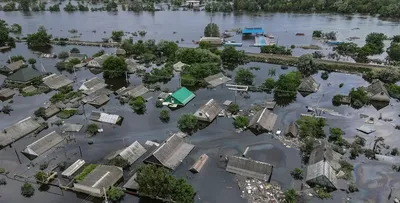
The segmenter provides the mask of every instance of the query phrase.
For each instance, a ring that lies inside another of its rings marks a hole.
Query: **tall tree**
[[[125,71],[127,71],[127,64],[126,64],[124,59],[119,57],[110,56],[105,60],[103,64],[103,68],[102,68],[104,72],[103,75],[104,78],[115,78],[120,77],[125,75]]]
[[[220,35],[220,33],[218,25],[214,23],[210,23],[205,27],[204,32],[204,36],[207,37],[219,37]]]
[[[317,67],[314,61],[312,54],[307,54],[303,55],[298,58],[298,62],[297,67],[300,73],[305,77],[307,77],[311,75],[316,73],[317,71]]]
[[[46,47],[51,46],[50,43],[52,36],[53,35],[47,34],[46,28],[42,26],[40,26],[37,32],[32,34],[28,34],[27,39],[28,48],[29,47]]]
[[[235,83],[239,84],[240,85],[251,85],[253,84],[253,80],[255,76],[250,70],[244,68],[240,68],[237,72],[235,78]]]
[[[233,47],[225,47],[222,51],[220,56],[223,64],[229,66],[231,66],[235,67],[239,65],[243,65],[245,63],[246,57],[244,51],[239,51],[237,50]]]

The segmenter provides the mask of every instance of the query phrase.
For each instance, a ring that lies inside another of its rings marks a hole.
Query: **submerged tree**
[[[218,25],[214,23],[210,23],[205,27],[204,32],[204,36],[207,37],[219,37],[220,35],[220,33]]]
[[[313,59],[313,58],[312,54],[307,54],[303,55],[298,58],[298,62],[297,67],[299,72],[305,77],[307,77],[315,73],[317,73],[317,67]]]
[[[51,46],[50,43],[52,36],[53,35],[47,34],[45,27],[41,26],[40,26],[37,32],[32,34],[28,34],[27,39],[28,48],[29,47],[34,47],[32,48],[41,47],[47,47]]]
[[[251,85],[253,84],[253,80],[255,76],[250,70],[244,68],[240,68],[237,72],[235,78],[235,83],[241,85]]]
[[[129,104],[136,114],[144,114],[146,111],[146,102],[144,98],[140,96],[139,97],[133,98],[130,100]]]
[[[103,75],[104,78],[115,78],[119,77],[124,76],[126,71],[128,70],[127,68],[127,64],[126,64],[124,59],[119,57],[111,56],[105,60],[103,64],[103,68],[102,68],[104,72]]]
[[[195,130],[196,132],[198,122],[197,118],[192,114],[183,114],[178,121],[178,128],[183,132],[189,133],[189,134],[194,132]]]
[[[30,197],[34,195],[35,190],[31,184],[27,182],[21,187],[21,194],[26,197]]]
[[[124,198],[125,194],[125,193],[121,188],[112,186],[107,192],[107,195],[110,200],[114,202],[116,202],[120,201]]]

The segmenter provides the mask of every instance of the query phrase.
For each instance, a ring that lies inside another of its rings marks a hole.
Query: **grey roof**
[[[139,187],[138,183],[136,182],[137,174],[136,172],[124,185],[123,187],[124,189],[137,190]]]
[[[389,96],[389,94],[387,90],[384,85],[384,83],[377,79],[375,80],[373,80],[373,81],[366,89],[367,92],[369,97],[371,97],[380,94],[385,94],[388,98]]]
[[[330,165],[329,162],[323,160],[311,165],[310,164],[307,168],[307,172],[306,179],[307,184],[317,184],[334,189],[338,188],[337,187],[337,183],[336,174],[334,170]]]
[[[362,132],[366,134],[369,134],[374,132],[377,130],[371,125],[365,124],[357,128],[357,130]]]
[[[65,86],[69,85],[73,83],[73,81],[69,79],[65,76],[63,75],[59,75],[54,74],[47,76],[42,79],[44,84],[48,86],[49,88],[54,89],[58,89]]]
[[[62,111],[55,105],[52,105],[48,106],[45,110],[45,117],[48,118],[52,117],[53,116],[59,112]]]
[[[1,71],[8,72],[12,72],[17,70],[20,69],[21,66],[25,64],[26,63],[22,60],[21,60],[8,64],[4,65],[3,69],[2,67],[1,70]]]
[[[28,86],[23,88],[22,91],[22,92],[27,93],[29,93],[37,91],[37,88],[31,85]]]
[[[333,149],[326,144],[324,143],[323,143],[319,145],[311,151],[309,159],[309,165],[311,165],[317,163],[321,161],[328,161],[333,168],[337,170],[341,167],[339,163],[337,162],[341,159],[342,155],[334,151],[333,150]]]
[[[83,125],[77,124],[64,123],[61,127],[61,131],[64,132],[78,132],[82,129]]]
[[[15,96],[15,91],[11,89],[7,88],[3,88],[1,89],[0,90],[0,97],[3,98],[8,98],[13,96],[14,94]]]
[[[297,137],[299,132],[298,126],[297,126],[295,122],[292,121],[285,130],[285,135],[288,136],[292,136]]]
[[[184,66],[186,66],[188,65],[184,63],[180,61],[178,62],[177,63],[173,65],[174,70],[179,72],[182,71]]]
[[[161,92],[158,97],[159,99],[163,99],[163,100],[169,97],[171,95],[169,93]]]
[[[316,82],[316,80],[311,76],[308,77],[303,79],[301,83],[298,88],[298,91],[303,92],[307,92],[314,93],[318,91],[320,84]]]
[[[275,108],[276,104],[276,102],[274,101],[266,101],[265,104],[265,108],[267,108],[269,110],[273,110]]]
[[[43,73],[39,71],[29,67],[21,69],[7,77],[6,80],[22,82],[28,82],[35,78],[43,75]]]
[[[123,49],[117,49],[116,52],[117,55],[125,55],[126,53],[127,52]]]
[[[96,92],[97,91],[102,89],[108,86],[105,84],[104,80],[100,79],[96,77],[94,77],[83,83],[79,89],[82,90],[83,90],[84,94],[89,95]]]
[[[105,94],[99,94],[101,95],[96,94],[92,94],[87,96],[82,99],[82,102],[87,103],[94,106],[98,107],[103,105],[109,101],[111,99]]]
[[[258,131],[260,127],[268,131],[272,131],[274,127],[278,117],[277,114],[275,114],[267,109],[268,108],[264,108],[264,109],[259,111],[254,115],[249,124],[249,127],[258,129]]]
[[[63,137],[54,131],[50,133],[39,139],[26,147],[23,151],[26,154],[31,155],[37,157],[41,155],[52,148],[58,144],[63,141]]]
[[[269,181],[272,174],[273,168],[273,166],[267,163],[253,160],[242,157],[234,156],[230,156],[229,159],[226,169],[226,171],[240,175],[247,177],[259,179],[260,180]]]
[[[76,58],[80,58],[81,60],[85,57],[88,56],[84,53],[71,53],[70,52],[69,57]]]
[[[29,117],[22,120],[7,127],[2,131],[0,133],[0,146],[5,146],[10,144],[27,135],[31,133],[40,127],[40,124],[32,118],[30,117]]]
[[[108,54],[104,54],[104,55],[94,58],[93,61],[95,61],[101,66],[103,65],[104,61],[110,57],[112,56]]]
[[[116,93],[119,95],[125,96],[138,97],[143,95],[149,91],[148,87],[147,89],[142,83],[141,85],[134,87],[123,87],[117,90]]]
[[[144,70],[147,68],[145,67],[144,66],[139,64],[135,59],[126,59],[125,62],[127,64],[127,68],[130,73],[133,73],[138,70]]]
[[[137,141],[136,141],[121,151],[118,155],[124,159],[127,160],[130,165],[132,164],[143,155],[146,151],[146,149]]]
[[[210,84],[210,86],[215,87],[219,85],[223,84],[231,80],[231,79],[227,77],[221,73],[220,73],[213,75],[209,76],[204,79],[206,82]]]
[[[85,161],[81,159],[79,159],[76,161],[66,169],[62,172],[62,176],[65,177],[69,177],[73,176],[73,174],[77,172],[85,163]]]
[[[222,109],[214,99],[210,99],[207,103],[202,106],[195,112],[195,116],[200,120],[204,120],[210,122],[214,120],[222,110]],[[206,118],[203,117],[205,116]]]
[[[103,195],[104,191],[103,192],[103,188],[108,188],[112,186],[118,182],[122,177],[123,176],[123,172],[122,168],[114,166],[104,165],[98,165],[95,169],[88,174],[83,181],[76,183],[74,183],[74,189],[81,192],[95,196],[99,197]]]
[[[88,119],[100,122],[112,124],[116,124],[122,119],[119,115],[109,114],[101,112],[97,112],[93,111]]]
[[[174,170],[190,152],[194,147],[194,145],[186,143],[185,143],[183,139],[175,135],[173,135],[167,139],[162,143],[160,145],[152,154],[145,159],[145,162],[152,163],[159,165],[161,165],[170,169]]]

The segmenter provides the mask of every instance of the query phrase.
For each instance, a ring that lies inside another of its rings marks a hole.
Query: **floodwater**
[[[232,174],[225,172],[225,162],[221,160],[221,156],[242,154],[246,147],[251,146],[248,154],[252,159],[269,162],[275,166],[272,180],[280,183],[285,190],[294,186],[289,172],[294,168],[302,166],[298,150],[286,147],[272,136],[263,134],[256,136],[249,131],[237,133],[233,127],[231,118],[218,118],[213,123],[186,139],[197,146],[174,173],[178,177],[186,178],[196,191],[196,202],[245,202]],[[39,25],[45,25],[54,36],[69,37],[67,30],[76,29],[82,33],[81,40],[97,40],[110,35],[111,31],[119,29],[126,31],[147,30],[146,39],[186,40],[179,45],[192,47],[191,40],[196,40],[202,35],[203,29],[210,19],[210,14],[203,12],[182,12],[133,13],[127,12],[109,13],[105,12],[69,13],[62,12],[56,13],[45,12],[25,14],[18,12],[0,12],[0,18],[6,20],[9,24],[17,23],[22,25],[24,35],[34,32]],[[143,115],[135,115],[127,105],[122,105],[111,96],[111,101],[98,110],[120,115],[125,118],[121,126],[115,127],[103,124],[104,132],[90,138],[85,137],[84,132],[74,134],[75,141],[68,143],[65,148],[55,150],[59,159],[63,159],[70,163],[80,157],[78,147],[82,148],[82,158],[91,163],[102,163],[107,154],[128,145],[136,140],[142,143],[148,140],[164,140],[169,133],[177,131],[176,123],[181,114],[193,112],[212,97],[221,104],[226,100],[235,100],[234,93],[223,87],[218,87],[212,90],[202,89],[195,91],[196,98],[185,107],[172,112],[170,123],[162,123],[158,118],[160,109],[155,109],[155,98],[147,102],[147,112]],[[378,111],[372,105],[356,110],[346,106],[333,107],[331,101],[334,94],[347,94],[352,87],[365,86],[369,84],[359,76],[339,73],[331,73],[328,80],[323,81],[319,73],[313,76],[321,85],[319,92],[304,97],[298,94],[296,100],[290,103],[276,107],[274,111],[279,117],[275,130],[281,130],[291,122],[307,111],[306,106],[326,108],[334,110],[338,115],[327,115],[329,127],[341,127],[346,133],[345,137],[350,141],[358,134],[367,139],[367,147],[371,144],[375,136],[383,136],[390,147],[400,147],[400,143],[393,126],[398,122],[398,103],[393,100],[390,105]],[[345,16],[326,14],[282,14],[239,15],[216,13],[212,20],[219,25],[221,30],[248,26],[263,27],[266,31],[278,37],[280,44],[285,45],[314,43],[311,38],[311,30],[320,29],[325,31],[338,30],[343,37],[357,36],[363,38],[371,31],[385,32],[388,36],[398,33],[400,29],[397,22],[382,21],[374,17],[362,16]],[[384,202],[385,194],[379,186],[389,187],[398,183],[399,175],[395,173],[390,173],[390,166],[366,160],[356,166],[355,181],[361,192],[352,195],[353,200],[375,202]],[[8,179],[8,186],[0,186],[0,202],[29,202],[36,203],[45,201],[52,202],[85,202],[83,198],[71,192],[61,193],[60,189],[52,187],[48,192],[37,192],[28,200],[19,194],[21,182]],[[54,130],[59,130],[55,125],[36,136],[28,136],[15,143],[12,148],[6,148],[0,151],[0,167],[6,167],[11,174],[17,173],[31,176],[35,172],[28,165],[30,161],[20,153],[27,145]],[[44,105],[54,92],[25,98],[20,95],[14,96],[11,115],[0,115],[0,129],[31,115],[38,108]],[[354,129],[364,124],[364,119],[359,118],[360,112],[377,118],[381,112],[384,117],[393,118],[393,122],[377,121],[374,127],[378,130],[369,136],[359,133]],[[279,65],[261,63],[248,63],[245,67],[260,66],[260,71],[253,70],[256,76],[254,85],[259,85],[267,78],[268,70],[272,68],[276,69],[276,78],[296,68],[291,67],[287,70],[281,70]],[[239,95],[236,99],[241,108],[250,108],[251,104],[273,99],[272,94],[251,92],[249,100]],[[0,62],[4,63],[11,55],[22,55],[26,58],[36,57],[24,44],[18,43],[16,48],[0,56]],[[192,174],[187,170],[203,152],[211,158],[199,174]],[[58,73],[55,67],[56,59],[38,59],[38,68],[41,62],[47,71]],[[78,88],[84,80],[95,76],[87,70],[77,71],[77,79],[74,88]],[[179,87],[179,81],[177,76],[162,87],[174,90]],[[76,115],[66,121],[85,124],[88,122],[84,115]],[[77,47],[83,52],[91,55],[99,51],[99,47]],[[333,199],[323,202],[343,202],[344,192],[336,191]],[[54,157],[48,155],[34,160],[35,163],[52,162]],[[147,202],[127,194],[123,202]],[[50,52],[69,51],[73,46],[60,47],[56,45]],[[136,85],[141,83],[141,79],[131,74],[129,83]],[[118,86],[123,85],[124,80],[106,81],[111,85]],[[295,32],[306,32],[306,37],[294,37]],[[90,106],[85,106],[85,114],[89,115],[94,108]],[[245,50],[258,52],[258,49],[245,46]],[[15,151],[19,154],[22,164],[18,163]],[[147,95],[156,98],[158,91]],[[64,72],[71,80],[75,75]],[[54,122],[57,118],[53,117],[48,122]],[[114,49],[106,49],[106,52],[114,52]],[[0,83],[6,77],[0,75]],[[88,140],[94,141],[92,145],[87,144]],[[344,87],[338,87],[343,81]],[[129,174],[125,174],[124,178],[129,178]],[[235,72],[227,72],[234,76]],[[370,181],[369,177],[377,177]],[[387,171],[383,176],[381,171]],[[293,52],[299,54],[301,50]],[[361,29],[351,30],[357,27]]]

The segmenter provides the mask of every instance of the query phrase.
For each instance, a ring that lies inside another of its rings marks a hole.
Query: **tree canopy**
[[[104,72],[103,75],[104,78],[115,78],[120,77],[125,75],[125,71],[127,71],[127,64],[126,64],[124,59],[119,57],[111,56],[104,61],[103,66],[102,68]]]
[[[135,113],[141,115],[139,114],[144,114],[146,111],[146,103],[144,98],[140,96],[139,97],[133,98],[132,97],[129,103],[131,107],[134,111]]]
[[[300,85],[301,81],[301,74],[298,72],[288,72],[290,73],[280,75],[278,80],[277,80],[275,84],[276,94],[280,95],[281,96],[287,96],[296,95],[298,86]]]
[[[28,34],[27,39],[28,48],[29,47],[47,47],[51,46],[50,43],[52,36],[53,35],[47,34],[47,33],[46,29],[42,26],[40,26],[37,32],[32,34]]]
[[[112,31],[112,35],[111,38],[115,41],[121,41],[122,37],[124,36],[124,32],[121,30],[117,31]]]
[[[236,73],[235,79],[235,83],[241,85],[253,85],[253,81],[255,77],[255,75],[249,70],[244,68],[240,68]]]
[[[176,53],[176,60],[187,64],[202,63],[216,63],[220,64],[221,60],[219,56],[213,53],[209,50],[197,48],[179,48]]]
[[[323,118],[319,118],[303,116],[298,120],[297,119],[297,123],[299,126],[300,133],[298,134],[303,138],[308,137],[319,138],[317,139],[325,138],[326,136],[324,132],[323,128],[326,124],[326,122]]]
[[[204,32],[204,36],[207,37],[219,37],[220,35],[220,33],[218,25],[214,23],[210,23],[205,27]]]
[[[222,51],[220,56],[223,64],[225,65],[223,66],[236,67],[239,65],[243,65],[246,61],[246,56],[244,52],[245,51],[239,51],[237,50],[233,47],[225,47]]]
[[[196,117],[192,114],[183,114],[178,121],[178,128],[183,132],[189,133],[193,133],[197,128],[198,121]]]
[[[21,187],[21,194],[26,197],[30,197],[34,195],[35,190],[31,184],[27,182],[22,186]]]
[[[125,193],[121,188],[112,186],[107,192],[107,195],[109,199],[115,202],[120,201],[122,200],[125,195]]]
[[[305,77],[307,77],[311,75],[316,73],[318,70],[313,58],[312,54],[306,54],[304,55],[303,55],[298,58],[298,62],[297,67],[299,72]]]

